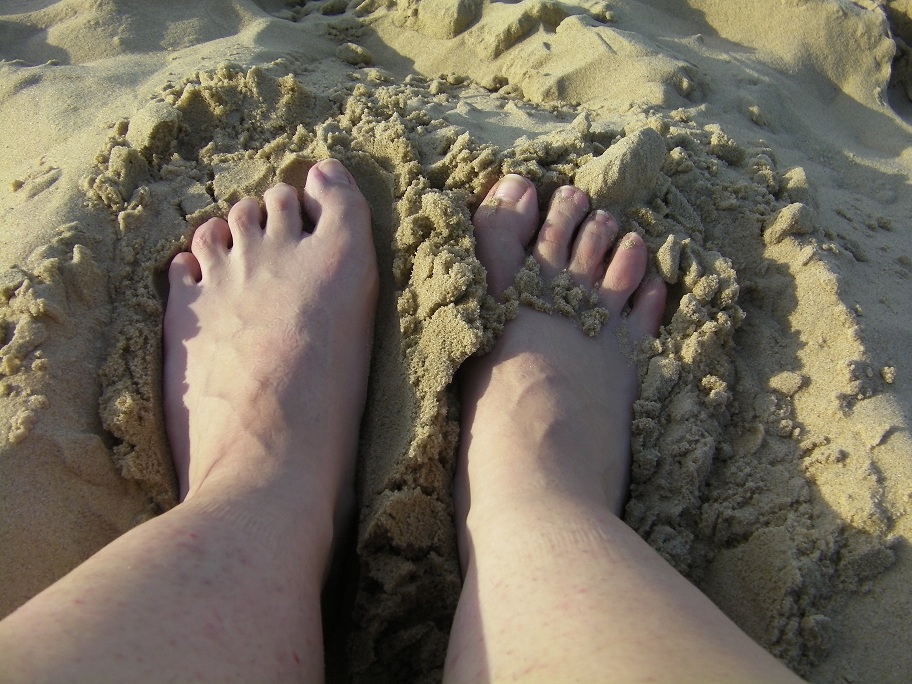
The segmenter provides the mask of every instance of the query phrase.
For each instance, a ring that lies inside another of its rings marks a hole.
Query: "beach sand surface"
[[[491,345],[505,314],[485,292],[484,269],[475,257],[470,215],[498,177],[513,171],[531,178],[543,202],[562,184],[575,183],[645,240],[670,293],[661,336],[637,351],[643,390],[634,408],[632,489],[625,520],[763,646],[812,682],[904,682],[912,668],[912,438],[912,370],[912,2],[908,0],[529,0],[177,1],[9,0],[0,10],[0,616],[6,615],[125,531],[176,505],[177,493],[161,409],[161,324],[170,258],[187,247],[195,227],[280,180],[301,185],[311,164],[330,155],[346,163],[371,203],[382,282],[372,368],[359,452],[359,522],[329,621],[330,680],[438,682],[460,584],[451,493],[459,413],[453,379],[462,361]],[[524,279],[519,300],[576,317],[584,329],[598,322],[561,284]]]

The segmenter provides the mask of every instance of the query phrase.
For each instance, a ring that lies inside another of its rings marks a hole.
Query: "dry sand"
[[[351,168],[372,204],[383,287],[358,472],[361,504],[352,610],[341,608],[348,675],[359,681],[436,681],[459,588],[450,485],[459,416],[452,381],[461,361],[488,344],[500,321],[484,292],[483,268],[475,258],[469,214],[498,176],[513,171],[532,178],[544,199],[559,184],[574,182],[646,239],[671,293],[661,339],[641,350],[643,390],[635,408],[633,488],[625,519],[766,648],[813,682],[901,682],[912,672],[912,441],[909,436],[912,274],[912,10],[911,0],[610,0],[495,2],[484,0],[227,1],[10,0],[0,10],[0,613],[11,611],[116,536],[177,503],[161,408],[161,322],[168,262],[202,221],[279,179],[299,183],[314,160],[335,155]]]

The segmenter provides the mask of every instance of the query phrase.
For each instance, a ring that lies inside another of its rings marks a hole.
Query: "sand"
[[[544,200],[559,184],[576,183],[646,241],[671,294],[660,339],[638,350],[643,392],[635,406],[633,484],[625,520],[761,644],[812,682],[901,682],[912,672],[912,546],[912,387],[908,368],[912,289],[912,3],[907,0],[614,0],[491,2],[487,0],[230,1],[12,0],[0,10],[0,613],[10,612],[121,533],[177,504],[161,406],[161,316],[167,296],[166,267],[201,222],[279,180],[300,184],[313,162],[331,155],[348,164],[371,203],[381,276],[381,295],[359,459],[360,518],[329,650],[339,658],[333,677],[361,681],[437,681],[460,585],[450,487],[460,414],[453,379],[462,361],[487,347],[510,313],[487,297],[469,216],[500,174],[516,171],[532,179]],[[594,334],[602,316],[583,293],[524,274],[512,304],[550,307]]]

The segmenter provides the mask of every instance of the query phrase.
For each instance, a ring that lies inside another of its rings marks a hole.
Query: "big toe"
[[[372,311],[379,287],[379,276],[376,252],[373,238],[370,208],[355,179],[338,160],[329,158],[316,163],[309,171],[303,192],[305,209],[314,226],[313,234],[302,241],[301,245],[320,249],[324,275],[334,274],[338,278],[365,293],[362,301],[368,310]]]
[[[338,160],[329,158],[316,163],[309,171],[303,194],[306,212],[315,226],[314,233],[329,236],[351,235],[353,231],[369,231],[370,223],[370,210],[366,199],[360,190],[354,178]]]
[[[534,236],[538,220],[537,194],[534,185],[526,179],[515,174],[509,174],[492,187],[473,217],[477,255],[487,271],[487,283],[489,291],[498,298],[512,283],[513,279],[524,263],[526,255],[526,247]]]

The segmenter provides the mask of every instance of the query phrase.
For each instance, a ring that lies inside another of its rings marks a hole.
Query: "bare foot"
[[[327,159],[311,168],[303,193],[304,209],[315,227],[310,233],[303,224],[298,191],[282,183],[265,192],[265,223],[257,200],[248,197],[233,206],[226,221],[214,218],[197,228],[190,252],[176,255],[170,269],[170,292],[165,319],[165,401],[167,426],[179,482],[182,501],[215,491],[220,499],[248,490],[268,491],[277,504],[286,499],[288,516],[305,510],[313,524],[330,523],[351,500],[358,429],[364,402],[378,278],[367,203],[348,171],[337,160]],[[332,528],[318,531],[332,535]]]
[[[196,230],[190,252],[176,255],[170,269],[170,291],[165,318],[165,403],[166,417],[183,503],[124,534],[0,623],[0,661],[10,681],[118,681],[127,670],[135,681],[322,681],[324,674],[320,597],[335,537],[352,498],[354,459],[366,388],[378,277],[367,203],[349,173],[336,160],[325,160],[311,168],[303,193],[304,208],[315,228],[305,230],[297,190],[284,184],[265,193],[265,227],[258,202],[248,198],[233,206],[227,221],[213,218]]]
[[[492,191],[474,218],[479,258],[488,270],[488,285],[496,294],[504,291],[522,264],[529,243],[546,279],[566,268],[579,284],[595,287],[611,318],[596,338],[587,338],[570,320],[521,307],[491,353],[474,361],[461,371],[462,429],[454,496],[464,582],[451,633],[444,673],[445,682],[512,681],[569,681],[792,682],[798,679],[739,630],[712,602],[670,566],[618,517],[626,495],[630,452],[631,410],[637,391],[637,376],[624,348],[657,331],[665,300],[664,283],[650,280],[641,286],[648,260],[642,239],[632,234],[617,241],[617,224],[608,214],[587,214],[588,199],[577,188],[559,188],[537,237],[538,209],[534,187],[518,176],[506,176]]]
[[[478,256],[487,269],[489,290],[496,296],[503,294],[524,262],[529,244],[546,281],[566,268],[579,284],[597,289],[610,318],[596,338],[585,337],[571,320],[522,307],[491,353],[467,364],[461,374],[463,420],[460,462],[456,483],[457,518],[483,521],[506,500],[513,505],[529,497],[536,501],[544,494],[574,499],[620,512],[627,494],[630,451],[631,409],[638,390],[636,369],[629,356],[632,344],[657,331],[666,296],[662,281],[649,282],[641,288],[648,256],[641,237],[629,233],[617,244],[618,225],[614,218],[602,211],[588,213],[588,199],[581,190],[568,186],[557,189],[537,238],[539,211],[534,185],[519,176],[509,175],[493,188],[474,218]],[[467,552],[463,538],[461,555],[465,564]],[[634,306],[625,313],[630,297]]]

